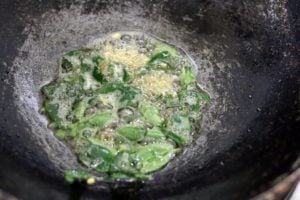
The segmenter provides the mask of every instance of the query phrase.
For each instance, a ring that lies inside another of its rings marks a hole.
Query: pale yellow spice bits
[[[176,92],[173,83],[175,79],[175,76],[163,72],[159,72],[157,71],[150,74],[147,74],[138,79],[133,80],[133,85],[134,85],[143,91],[147,96],[160,95],[169,95],[176,96]]]
[[[96,183],[96,179],[93,177],[91,177],[87,179],[86,182],[88,185],[94,185]]]
[[[128,66],[128,69],[129,73],[136,74],[142,67],[146,65],[150,58],[143,54],[140,54],[137,49],[131,48],[133,49],[120,49],[114,48],[111,46],[106,46],[104,49],[104,50],[103,54],[105,58],[118,63],[121,63]]]
[[[111,36],[112,39],[117,40],[121,38],[121,33],[119,32],[114,32],[116,33],[112,33]]]

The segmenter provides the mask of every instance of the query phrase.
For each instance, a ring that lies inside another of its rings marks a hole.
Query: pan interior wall
[[[91,47],[92,41],[109,33],[119,31],[139,31],[155,35],[187,51],[195,61],[198,67],[197,81],[213,96],[210,106],[204,112],[199,137],[185,151],[162,170],[154,174],[154,179],[143,183],[139,191],[142,197],[159,197],[163,194],[170,195],[193,190],[192,195],[204,194],[207,187],[213,185],[212,189],[220,191],[224,188],[230,192],[239,190],[238,195],[245,195],[262,181],[268,180],[281,173],[295,157],[295,126],[290,123],[298,113],[295,107],[299,105],[296,81],[299,70],[293,59],[293,47],[294,37],[286,5],[287,1],[279,0],[258,0],[249,2],[232,0],[221,2],[213,0],[197,1],[185,1],[181,0],[169,1],[53,1],[41,2],[27,0],[16,1],[12,9],[10,1],[3,1],[3,8],[14,11],[2,16],[10,23],[1,30],[11,34],[3,43],[15,52],[8,59],[5,52],[0,51],[4,61],[0,64],[8,74],[4,73],[1,103],[4,124],[1,128],[0,146],[19,160],[27,167],[40,174],[47,180],[53,180],[62,185],[62,174],[65,169],[78,165],[77,160],[68,148],[54,136],[47,126],[47,119],[39,113],[42,101],[40,91],[41,86],[52,81],[58,74],[58,59],[68,51],[84,47]],[[103,183],[90,190],[110,192],[111,188],[126,188],[128,185],[122,183],[114,184]],[[10,186],[2,185],[12,191],[22,187],[16,182]],[[207,199],[214,197],[207,193]]]

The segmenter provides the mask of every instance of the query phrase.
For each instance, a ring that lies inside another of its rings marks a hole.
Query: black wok
[[[74,1],[52,0],[1,0],[0,5],[0,93],[0,188],[20,199],[123,199],[245,199],[250,198],[270,187],[275,179],[280,181],[283,174],[289,173],[300,166],[294,163],[299,158],[300,142],[300,86],[299,45],[299,2],[295,0],[188,0],[143,1],[99,0]],[[198,81],[212,95],[212,101],[203,112],[202,129],[192,144],[163,169],[155,173],[152,180],[141,182],[100,182],[94,186],[87,188],[79,184],[70,186],[63,181],[63,170],[78,165],[77,160],[68,148],[54,136],[47,126],[46,118],[39,113],[41,101],[39,88],[55,78],[58,69],[57,60],[63,53],[73,49],[89,46],[91,41],[107,33],[123,30],[136,30],[155,35],[186,50],[194,59],[199,67]]]

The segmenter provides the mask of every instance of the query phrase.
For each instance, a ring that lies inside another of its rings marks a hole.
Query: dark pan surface
[[[245,199],[268,187],[270,181],[287,171],[299,155],[300,70],[298,55],[297,26],[297,16],[299,6],[296,0],[262,0],[242,1],[236,0],[220,1],[216,0],[116,1],[91,0],[85,1],[39,0],[1,0],[0,5],[0,74],[1,81],[0,88],[0,187],[22,199],[58,199],[77,198],[81,195],[86,199],[98,197],[105,198],[143,199],[147,198],[202,199]],[[78,164],[71,151],[48,130],[46,118],[39,114],[41,99],[39,88],[54,79],[57,73],[57,60],[63,53],[73,49],[90,46],[91,41],[107,33],[121,30],[138,30],[157,36],[186,50],[197,63],[199,72],[198,81],[213,97],[212,103],[204,112],[201,132],[194,143],[162,170],[154,174],[154,179],[146,182],[124,183],[100,183],[88,189],[77,185],[72,188],[64,183],[62,174],[65,169]]]

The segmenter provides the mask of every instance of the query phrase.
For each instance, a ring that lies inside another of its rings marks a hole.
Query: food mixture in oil
[[[73,50],[62,56],[59,63],[59,74],[57,79],[41,88],[44,98],[42,111],[49,119],[49,126],[58,138],[62,140],[71,148],[81,164],[81,168],[68,169],[65,174],[66,180],[71,183],[75,181],[85,181],[89,184],[94,184],[96,180],[117,180],[122,179],[131,180],[151,178],[151,172],[156,171],[167,165],[169,161],[187,145],[191,143],[193,138],[193,133],[199,132],[199,127],[203,106],[209,102],[210,98],[206,92],[200,89],[196,82],[197,71],[193,62],[182,50],[143,33],[133,32],[116,32],[96,41],[93,48]]]

